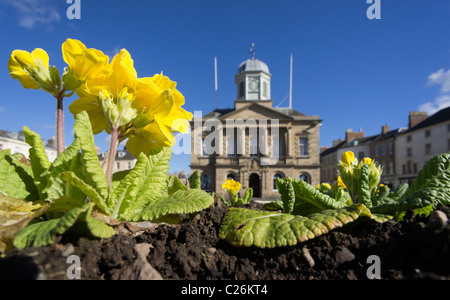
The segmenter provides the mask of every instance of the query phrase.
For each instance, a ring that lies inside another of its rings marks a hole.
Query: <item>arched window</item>
[[[273,178],[273,190],[275,191],[277,190],[276,181],[278,179],[280,179],[284,178],[284,175],[280,173],[276,173]]]
[[[308,183],[311,183],[311,179],[309,174],[306,173],[302,173],[299,177],[299,179],[304,181]]]
[[[205,191],[210,191],[211,187],[211,183],[210,176],[207,174],[202,174],[201,179],[201,189]]]
[[[236,175],[234,173],[230,173],[228,174],[226,179],[229,180],[233,179],[234,180],[236,181]]]

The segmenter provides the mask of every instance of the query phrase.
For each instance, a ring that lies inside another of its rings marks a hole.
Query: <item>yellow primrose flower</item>
[[[348,151],[344,153],[343,152],[341,159],[342,162],[347,165],[357,164],[358,163],[356,158],[355,157],[353,152],[352,151]]]
[[[86,110],[89,115],[94,133],[98,134],[104,130],[110,134],[111,126],[120,127],[120,140],[128,138],[127,150],[136,157],[142,152],[148,155],[153,148],[172,147],[176,141],[172,132],[180,132],[187,133],[189,128],[189,122],[192,118],[192,114],[186,111],[181,107],[184,103],[184,97],[176,88],[176,83],[160,73],[150,78],[137,78],[137,73],[135,69],[133,60],[127,50],[122,49],[113,59],[110,65],[110,75],[105,78],[99,77],[88,79],[83,87],[75,91],[79,97],[70,105],[69,109],[74,115]]]
[[[372,159],[370,158],[366,158],[368,157],[364,158],[361,162],[362,165],[366,164],[370,165],[372,163]]]
[[[148,125],[143,127],[139,124],[136,124],[137,129],[129,138],[127,145],[127,150],[134,155],[138,155],[141,151],[147,154],[151,149],[161,147],[169,147],[174,145],[175,141],[173,134],[175,132],[188,133],[189,127],[189,121],[192,120],[192,114],[186,111],[181,107],[185,102],[184,96],[176,89],[176,82],[171,81],[168,77],[161,74],[158,74],[150,78],[140,78],[137,87],[136,98],[133,103],[134,107],[145,111],[145,114],[141,115],[136,119],[140,124],[140,120],[147,120]]]
[[[66,90],[74,90],[81,86],[86,80],[97,77],[106,77],[110,71],[109,67],[109,57],[99,50],[95,49],[89,49],[80,41],[71,39],[67,39],[62,46],[63,59],[68,65],[65,73],[63,76],[63,80]]]
[[[241,188],[241,184],[233,179],[227,179],[223,185],[222,186],[223,189],[227,190],[227,191],[231,198],[232,197],[237,194],[240,190]]]
[[[8,67],[11,77],[19,80],[24,88],[29,89],[37,89],[41,88],[46,91],[53,93],[54,89],[49,70],[49,55],[42,49],[38,48],[30,53],[23,50],[14,50],[11,55],[8,63]]]
[[[327,187],[325,188],[331,189],[331,185],[327,183],[323,183],[322,186]]]
[[[341,176],[339,176],[337,180],[337,186],[339,187],[346,188],[346,186],[343,182]]]
[[[123,116],[127,115],[134,99],[135,95],[137,80],[136,74],[130,54],[123,48],[114,58],[110,65],[111,71],[110,75],[106,78],[98,77],[88,80],[82,88],[75,90],[80,99],[75,100],[69,107],[69,110],[75,115],[83,111],[87,112],[90,118],[94,134],[100,133],[104,130],[110,134],[110,125],[117,126],[119,115]],[[113,108],[118,111],[113,112]],[[115,118],[111,119],[114,114]]]

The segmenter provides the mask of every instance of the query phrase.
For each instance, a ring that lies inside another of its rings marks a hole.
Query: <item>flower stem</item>
[[[63,100],[64,96],[63,93],[59,93],[61,94],[56,97],[57,103],[56,123],[57,131],[57,151],[58,155],[62,153],[63,152],[65,147],[64,140],[64,119]]]
[[[109,188],[112,181],[113,169],[114,164],[117,151],[119,143],[119,128],[113,127],[111,127],[111,138],[109,151],[107,157],[107,162],[105,175],[106,177],[108,188]]]

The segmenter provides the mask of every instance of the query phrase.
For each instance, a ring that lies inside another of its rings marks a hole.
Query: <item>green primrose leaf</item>
[[[74,127],[75,135],[75,139],[79,139],[82,154],[81,158],[83,163],[85,174],[85,178],[83,178],[87,184],[95,188],[98,193],[103,199],[107,199],[108,195],[108,187],[105,176],[97,156],[95,148],[95,141],[89,117],[87,113],[84,111],[75,116],[75,123]]]
[[[197,171],[196,171],[188,178],[190,185],[190,189],[201,189],[201,184],[200,173]]]
[[[172,149],[168,146],[152,153],[147,157],[140,155],[134,169],[128,173],[117,187],[110,200],[110,206],[114,212],[112,216],[118,219],[127,221],[132,219],[135,220],[137,215],[147,206],[154,201],[164,196],[167,189],[167,174],[169,170],[169,162],[171,158]]]
[[[167,180],[167,185],[168,191],[167,191],[169,195],[171,195],[178,191],[182,190],[185,191],[187,190],[187,187],[182,183],[178,177],[172,175],[168,175]]]
[[[293,211],[295,203],[295,193],[293,185],[291,180],[283,180],[277,179],[276,182],[276,186],[281,196],[281,200],[283,203],[283,212],[289,214]]]
[[[368,208],[361,204],[357,204],[341,209],[327,210],[304,217],[281,213],[263,211],[259,211],[237,208],[231,208],[224,218],[219,233],[219,237],[226,240],[235,246],[254,246],[262,248],[270,248],[286,246],[292,246],[329,232],[329,231],[342,226],[355,220]]]
[[[112,227],[93,217],[92,214],[95,205],[91,205],[87,211],[85,220],[88,228],[91,233],[92,234],[98,238],[105,238],[103,239],[109,238],[115,235],[115,231]]]
[[[79,217],[84,213],[90,209],[91,204],[85,204],[84,206],[71,209],[67,214],[60,218],[33,224],[26,227],[17,234],[14,240],[14,246],[20,249],[31,247],[39,247],[54,244],[57,236],[63,234],[68,229],[73,226]]]
[[[43,191],[47,196],[47,201],[54,202],[63,197],[68,197],[80,204],[75,206],[81,206],[85,201],[86,196],[84,194],[80,189],[69,182],[62,179],[60,175],[63,172],[69,171],[75,173],[79,178],[84,178],[84,169],[81,167],[83,164],[80,151],[81,150],[79,140],[75,139],[73,143],[60,154],[56,158],[48,170],[41,175],[47,177],[47,185]]]
[[[29,151],[29,156],[35,180],[38,182],[42,180],[45,185],[45,179],[40,177],[42,173],[46,171],[51,165],[45,152],[45,149],[39,134],[36,133],[30,130],[28,127],[24,126],[23,129],[25,140],[31,147]]]
[[[357,196],[358,203],[362,203],[368,207],[372,207],[371,194],[369,180],[369,166],[368,164],[364,164],[361,169],[359,178],[358,183],[358,198]]]
[[[450,204],[450,152],[448,153],[441,154],[429,160],[419,173],[408,191],[403,196],[401,199],[412,198],[416,198],[423,195],[428,200],[432,200],[432,199],[428,197],[433,196],[433,206],[435,207],[440,203],[446,205]]]
[[[78,188],[93,202],[104,212],[108,214],[109,214],[109,209],[107,206],[105,201],[95,188],[89,185],[81,179],[74,173],[69,171],[65,172],[60,173],[61,178],[74,186]]]
[[[314,206],[322,210],[325,209],[333,209],[333,208],[337,209],[344,208],[345,204],[337,201],[331,197],[325,194],[321,193],[318,189],[302,180],[286,178],[287,180],[291,180],[294,188],[296,198],[302,200],[300,201],[305,201]]]
[[[26,199],[30,201],[34,201],[39,199],[39,193],[34,182],[33,174],[31,166],[27,165],[22,162],[26,158],[21,154],[10,155],[10,149],[0,151],[0,195],[6,195],[18,199]]]
[[[140,212],[134,216],[131,221],[151,220],[155,220],[170,214],[185,214],[197,212],[207,208],[214,204],[214,199],[207,193],[201,190],[195,189],[193,190],[181,190],[174,193],[174,194],[165,196],[150,203]]]

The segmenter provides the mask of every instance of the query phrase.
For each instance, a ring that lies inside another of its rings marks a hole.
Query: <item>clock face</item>
[[[259,87],[259,81],[254,79],[253,79],[249,81],[249,90],[252,91],[258,91]]]

